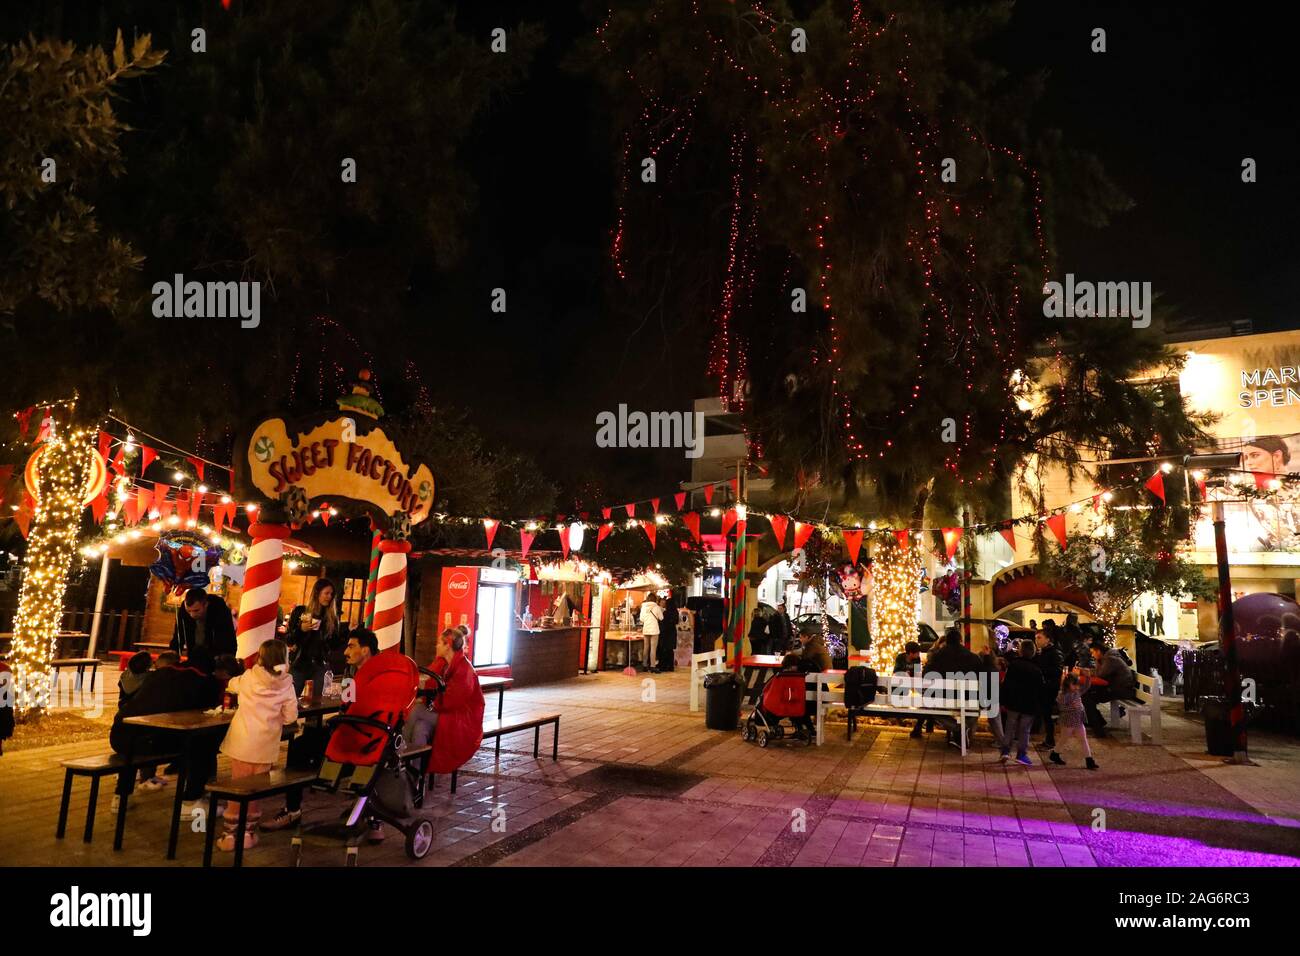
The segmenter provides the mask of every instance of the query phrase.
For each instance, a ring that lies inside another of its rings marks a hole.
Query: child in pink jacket
[[[233,778],[251,776],[269,771],[277,760],[284,725],[295,722],[298,716],[297,698],[287,664],[287,646],[282,640],[272,639],[261,644],[257,665],[229,681],[227,692],[238,695],[238,706],[220,751],[231,758]],[[223,851],[234,851],[239,809],[232,800],[225,812],[225,829],[216,846]],[[257,845],[256,822],[260,815],[258,801],[250,801],[248,812],[248,824],[244,838],[244,849]]]

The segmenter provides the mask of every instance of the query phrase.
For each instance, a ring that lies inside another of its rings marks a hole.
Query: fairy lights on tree
[[[907,642],[916,640],[918,615],[917,599],[923,568],[918,549],[910,545],[902,547],[892,535],[879,540],[873,553],[872,574],[873,583],[870,626],[875,667],[879,670],[891,667],[898,654],[902,653]]]

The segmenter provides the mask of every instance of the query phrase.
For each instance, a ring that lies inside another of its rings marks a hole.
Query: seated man
[[[942,645],[932,648],[924,669],[926,678],[939,677],[945,679],[978,678],[984,667],[978,656],[965,647],[961,631],[954,626],[945,631]],[[955,744],[959,730],[953,718],[944,717],[937,719],[947,732],[948,742]],[[974,726],[974,718],[967,721],[968,738]],[[920,736],[914,731],[914,736]]]
[[[447,628],[439,636],[434,660],[431,667],[446,686],[442,692],[414,708],[409,739],[413,747],[432,742],[433,748],[428,766],[429,774],[448,773],[458,769],[476,752],[482,741],[485,701],[474,669],[464,652],[466,637],[459,629]],[[438,678],[428,678],[426,690],[436,689]]]
[[[919,669],[921,661],[921,653],[920,644],[916,641],[908,641],[905,645],[904,651],[895,657],[893,673],[915,676]],[[922,734],[922,727],[924,723],[926,733],[932,733],[935,721],[933,717],[917,718],[910,736],[914,738],[920,738]]]
[[[1116,648],[1108,648],[1101,640],[1094,640],[1090,647],[1094,667],[1083,702],[1090,728],[1098,738],[1107,736],[1106,721],[1100,712],[1098,704],[1115,700],[1132,700],[1135,693],[1136,681],[1133,673]]]
[[[801,667],[806,673],[815,673],[828,671],[832,669],[832,659],[822,635],[805,628],[800,631],[799,636]]]
[[[220,705],[220,681],[205,667],[204,655],[197,654],[196,666],[181,664],[175,652],[164,652],[156,659],[154,671],[142,682],[134,695],[118,709],[110,733],[109,742],[114,752],[139,754],[182,749],[183,744],[173,732],[125,724],[124,718],[188,710],[203,710]],[[198,804],[208,781],[215,772],[220,736],[215,734],[194,734],[188,742],[190,758],[186,771],[184,798],[187,815]],[[134,774],[120,774],[113,805],[116,809],[122,795],[128,795],[133,791]],[[153,778],[152,768],[145,768],[149,779]]]

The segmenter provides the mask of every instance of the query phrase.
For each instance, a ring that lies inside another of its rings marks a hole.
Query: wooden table
[[[74,686],[78,691],[82,688],[85,669],[89,668],[91,672],[90,692],[94,692],[96,676],[98,668],[102,662],[97,658],[67,658],[53,660],[51,664],[55,674],[53,689],[57,689],[59,673],[63,668],[76,668],[76,682]]]
[[[160,653],[172,649],[170,643],[144,642],[135,642],[133,646],[140,650],[148,651],[151,653]]]
[[[639,632],[623,631],[625,632],[607,632],[605,636],[605,659],[602,663],[603,669],[617,669],[627,666],[632,666],[634,648],[639,648],[644,657],[644,635]],[[625,643],[625,650],[624,661],[621,665],[616,662],[611,664],[609,651],[615,648],[620,643]]]
[[[498,695],[498,720],[502,719],[504,691],[512,687],[514,683],[512,678],[493,676],[479,676],[478,680],[481,690],[485,693],[496,691]],[[423,700],[427,700],[435,693],[429,689],[422,687],[416,693]]]

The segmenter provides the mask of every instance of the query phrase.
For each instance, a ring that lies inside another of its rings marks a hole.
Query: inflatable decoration
[[[216,567],[220,560],[220,549],[212,546],[204,536],[194,531],[166,531],[159,537],[156,547],[160,556],[149,568],[150,573],[170,589],[180,591],[195,587],[206,587],[210,582],[210,570]]]

